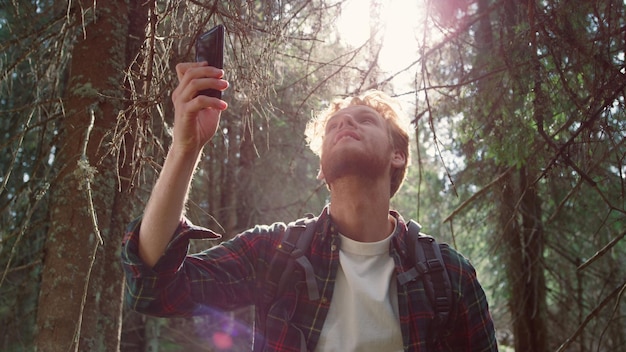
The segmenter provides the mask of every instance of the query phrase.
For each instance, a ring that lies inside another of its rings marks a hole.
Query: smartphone
[[[196,62],[207,61],[210,67],[211,66],[223,69],[224,47],[224,42],[225,28],[221,23],[203,34],[197,39],[195,47],[196,53]],[[200,94],[221,99],[222,97],[222,92],[218,90],[210,89],[199,91]]]

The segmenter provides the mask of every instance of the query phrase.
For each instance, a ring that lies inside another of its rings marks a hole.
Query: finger
[[[178,63],[176,66],[176,71],[179,82],[182,82],[184,76],[189,69],[197,67],[202,67],[200,66],[206,65],[206,63],[200,62],[186,62],[182,63]]]
[[[185,77],[187,72],[191,69],[195,67],[200,67],[203,63],[193,62],[185,62],[183,63],[178,63],[175,68],[177,76],[179,83],[173,92],[171,98],[173,103],[176,103],[176,101],[180,95],[181,90],[184,90],[186,83]]]
[[[178,100],[185,102],[189,101],[197,96],[199,91],[207,89],[213,89],[222,91],[228,87],[228,82],[220,78],[225,74],[223,70],[207,66],[201,66],[199,67],[192,65],[186,67],[177,65],[177,73],[181,73],[183,74],[178,85],[172,94],[172,100],[174,103]]]
[[[202,110],[207,108],[211,108],[216,110],[223,111],[228,108],[228,104],[224,101],[214,97],[210,97],[202,95],[199,95],[189,102],[186,107],[189,113],[196,113]]]
[[[180,84],[184,84],[186,82],[195,78],[223,78],[224,74],[224,70],[214,67],[210,66],[205,62],[199,62],[197,63],[191,63],[181,64],[177,65],[177,75],[179,75],[179,80]]]
[[[186,100],[190,100],[196,97],[200,91],[208,89],[212,89],[216,90],[223,91],[228,88],[228,82],[222,79],[214,78],[195,78],[185,85],[181,93],[181,98]]]

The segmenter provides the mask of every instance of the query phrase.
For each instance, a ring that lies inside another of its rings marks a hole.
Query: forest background
[[[427,232],[454,245],[473,262],[488,295],[502,351],[617,351],[626,349],[626,241],[626,138],[625,93],[626,7],[623,0],[492,0],[348,1],[326,0],[261,1],[160,0],[154,1],[102,1],[0,0],[0,345],[1,351],[191,351],[246,350],[250,342],[250,311],[222,312],[195,318],[161,319],[137,315],[122,305],[123,279],[118,252],[126,224],[141,213],[169,145],[173,111],[170,95],[177,83],[174,68],[177,62],[193,60],[193,39],[218,22],[227,26],[225,74],[232,86],[223,96],[230,106],[223,116],[219,134],[204,151],[188,206],[188,217],[229,237],[255,224],[288,221],[319,210],[329,200],[325,186],[315,179],[318,161],[308,149],[302,133],[309,116],[335,98],[377,87],[400,100],[411,120],[413,163],[407,182],[392,203],[405,217],[420,220]],[[395,43],[404,52],[389,51],[392,26],[408,22],[407,38]],[[389,15],[390,6],[415,6],[420,9],[411,16]],[[193,248],[201,249],[214,244],[198,241]],[[345,40],[357,34],[361,41]]]

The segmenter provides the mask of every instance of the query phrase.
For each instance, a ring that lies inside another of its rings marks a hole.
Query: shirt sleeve
[[[216,309],[228,310],[247,305],[254,304],[256,280],[256,263],[263,260],[259,253],[266,253],[265,247],[270,245],[271,231],[267,228],[250,230],[239,235],[233,239],[219,244],[197,254],[188,254],[190,239],[220,238],[221,236],[209,230],[192,224],[186,220],[181,221],[164,254],[152,268],[146,265],[138,255],[139,229],[142,219],[137,219],[129,225],[122,244],[121,258],[126,280],[125,301],[130,308],[144,314],[159,316],[187,316],[207,314]]]
[[[454,309],[446,336],[441,341],[447,351],[470,351],[474,352],[483,351],[498,351],[495,330],[485,293],[477,278],[475,270],[468,259],[449,247],[444,254],[449,256],[446,261],[453,291]]]

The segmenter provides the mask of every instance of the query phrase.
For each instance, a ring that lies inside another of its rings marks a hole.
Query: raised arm
[[[198,91],[210,88],[220,90],[228,88],[228,82],[222,79],[223,71],[203,63],[180,63],[176,67],[179,84],[172,94],[175,112],[173,140],[161,171],[145,210],[139,233],[139,255],[148,266],[154,266],[164,252],[183,215],[189,187],[203,147],[215,134],[219,124],[221,112],[227,108],[227,104],[222,100],[197,94]]]

